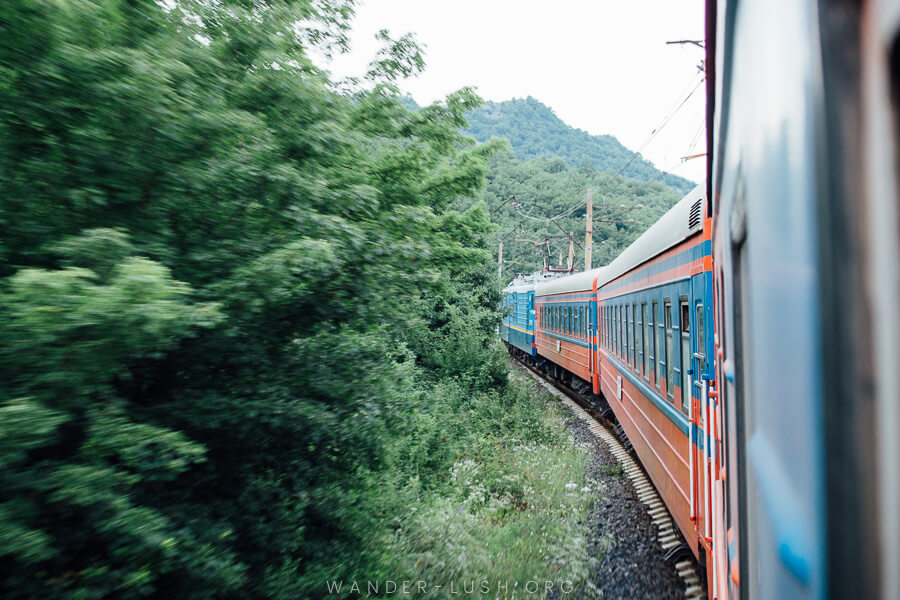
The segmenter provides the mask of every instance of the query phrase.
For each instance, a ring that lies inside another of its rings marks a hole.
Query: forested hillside
[[[495,250],[500,240],[504,239],[505,281],[517,273],[529,273],[541,268],[548,248],[542,243],[545,235],[551,235],[552,265],[565,264],[569,240],[559,238],[573,232],[577,243],[584,244],[586,195],[589,188],[594,190],[593,267],[607,264],[680,199],[681,195],[657,181],[644,182],[621,177],[602,187],[611,175],[595,168],[589,163],[575,168],[562,158],[538,158],[522,161],[507,152],[495,155],[489,161],[489,171],[483,196],[492,213],[490,218],[500,227],[492,239]],[[583,250],[576,245],[576,270],[584,269]],[[565,213],[577,206],[569,215],[551,222],[547,219]],[[508,201],[514,195],[516,201]]]
[[[615,137],[608,135],[593,135],[565,124],[550,108],[533,97],[499,102],[489,102],[467,114],[469,125],[467,132],[480,141],[486,141],[494,136],[509,139],[514,156],[522,160],[539,157],[558,157],[564,159],[568,165],[578,167],[589,163],[599,171],[614,173],[631,157],[633,152],[621,144]],[[678,193],[683,194],[693,188],[695,184],[683,178],[667,173],[663,174],[649,162],[638,156],[624,171],[622,176],[640,181],[658,180]]]
[[[512,577],[581,580],[587,559],[581,528],[590,494],[566,491],[584,485],[584,457],[543,402],[510,382],[496,334],[499,297],[491,236],[497,234],[480,197],[496,143],[480,144],[460,133],[480,99],[466,89],[413,113],[405,108],[394,81],[422,69],[421,51],[411,38],[384,39],[364,86],[341,91],[307,59],[309,48],[341,48],[353,12],[351,0],[265,2],[178,0],[4,0],[0,5],[0,456],[0,595],[5,599],[324,598],[327,581],[417,579],[435,583]],[[532,533],[540,543],[517,544]],[[502,176],[491,185],[506,194]]]

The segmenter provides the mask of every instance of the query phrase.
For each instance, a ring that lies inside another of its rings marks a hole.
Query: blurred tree
[[[0,392],[0,591],[5,598],[317,597],[323,578],[377,570],[383,516],[366,508],[373,474],[383,468],[394,420],[411,409],[423,376],[467,378],[477,387],[504,380],[502,366],[488,349],[496,320],[496,281],[490,277],[489,222],[484,205],[473,201],[484,181],[487,160],[502,144],[478,145],[459,131],[480,99],[468,88],[412,113],[391,82],[422,69],[421,53],[413,38],[380,35],[385,47],[372,64],[369,83],[342,94],[306,56],[312,45],[328,53],[345,48],[351,0],[167,0],[9,0],[0,6],[0,258],[0,375],[7,384]]]

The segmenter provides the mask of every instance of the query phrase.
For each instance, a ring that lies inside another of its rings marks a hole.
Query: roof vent
[[[689,215],[688,224],[689,229],[693,229],[701,224],[701,219],[702,199],[698,199],[692,204]]]

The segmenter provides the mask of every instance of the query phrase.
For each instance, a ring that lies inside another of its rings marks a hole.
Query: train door
[[[691,400],[693,387],[692,382],[692,357],[689,301],[686,297],[682,297],[679,304],[681,349],[681,374],[682,376],[681,387],[682,408],[683,412],[688,413]]]
[[[530,352],[531,356],[536,356],[536,316],[534,291],[528,293],[528,320],[526,329],[529,333],[526,336],[526,341],[530,346]]]
[[[693,434],[693,442],[690,447],[692,512],[695,519],[695,526],[700,533],[700,519],[705,517],[701,480],[701,474],[704,463],[702,450],[703,446],[702,437],[703,428],[701,424],[703,415],[693,394],[694,387],[693,383],[694,373],[692,357],[690,303],[687,296],[680,296],[678,310],[678,320],[680,335],[681,376],[681,399],[683,412],[688,415]]]

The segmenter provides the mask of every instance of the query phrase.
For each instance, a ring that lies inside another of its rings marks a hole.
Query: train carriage
[[[592,378],[592,358],[596,349],[596,299],[593,284],[603,271],[603,267],[593,270],[561,278],[538,285],[535,291],[536,335],[537,354],[543,358],[543,368],[554,370],[561,368],[589,383]]]
[[[530,356],[535,356],[535,318],[534,303],[535,283],[515,281],[503,291],[503,299],[500,307],[506,311],[499,327],[501,339],[510,346],[518,349]]]
[[[706,213],[704,185],[696,187],[611,263],[596,280],[598,348],[592,388],[606,399],[668,507],[695,556],[700,557],[701,546],[707,545],[710,535],[711,487],[713,464],[711,414],[708,399],[709,386],[713,383],[711,306],[712,286],[710,231]]]

